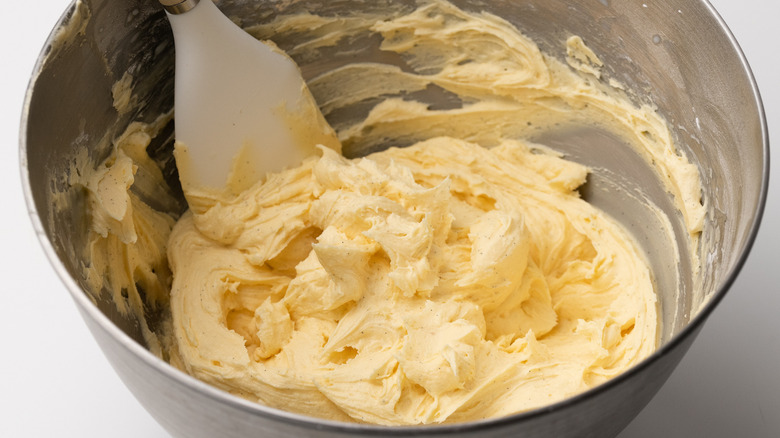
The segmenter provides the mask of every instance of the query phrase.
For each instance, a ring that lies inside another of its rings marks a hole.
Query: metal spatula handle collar
[[[159,0],[160,2],[168,13],[176,15],[177,14],[181,14],[189,11],[195,7],[199,2],[199,0]]]

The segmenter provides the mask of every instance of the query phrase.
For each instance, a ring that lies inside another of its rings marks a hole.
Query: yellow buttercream
[[[200,232],[193,214],[188,212],[175,226],[170,239],[169,256],[174,279],[171,303],[178,346],[188,372],[207,382],[270,406],[326,418],[385,424],[413,424],[469,420],[510,414],[561,400],[613,377],[654,351],[656,335],[655,295],[647,266],[633,241],[616,222],[582,200],[574,189],[584,182],[588,170],[522,142],[506,140],[491,150],[462,140],[440,137],[406,148],[393,148],[362,159],[348,160],[327,148],[300,167],[274,175],[230,203],[214,205],[208,216],[215,221],[234,217],[230,241],[212,239]]]

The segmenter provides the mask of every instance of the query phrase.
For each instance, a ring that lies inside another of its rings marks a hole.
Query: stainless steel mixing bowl
[[[588,125],[547,132],[536,138],[597,169],[581,194],[619,219],[637,236],[648,254],[659,290],[662,321],[659,350],[638,366],[602,386],[552,406],[504,418],[454,425],[397,428],[335,423],[274,410],[234,397],[181,373],[147,351],[136,321],[119,313],[106,294],[94,301],[83,291],[88,287],[81,270],[82,250],[88,225],[83,193],[68,186],[68,174],[76,149],[87,148],[93,164],[107,156],[112,140],[134,120],[150,122],[173,105],[173,43],[168,23],[156,0],[86,0],[73,2],[57,25],[39,59],[27,94],[21,133],[21,157],[26,195],[32,219],[46,252],[106,356],[141,403],[172,435],[185,437],[298,436],[329,437],[355,435],[386,436],[409,435],[563,437],[614,436],[646,405],[680,361],[707,317],[732,284],[748,254],[758,228],[766,196],[768,176],[768,137],[760,98],[747,63],[725,25],[705,0],[658,0],[653,2],[536,0],[455,1],[464,9],[489,11],[513,23],[551,55],[565,57],[564,40],[572,34],[581,36],[606,63],[605,74],[629,86],[638,102],[653,102],[673,130],[679,147],[700,167],[708,213],[700,248],[675,247],[659,237],[658,226],[631,194],[641,193],[670,215],[678,239],[685,232],[666,192],[643,161],[627,150],[615,154],[616,139]],[[316,11],[323,14],[345,13],[362,8],[382,9],[382,2],[340,1],[258,1],[225,0],[217,4],[245,26],[267,21],[282,12]],[[298,60],[307,78],[359,58],[392,63],[368,41],[360,50],[326,52],[319,57]],[[176,171],[171,155],[172,124],[146,150],[159,162],[171,184],[176,185]],[[129,111],[118,112],[113,106],[112,85],[130,72],[135,100]],[[48,195],[54,191],[67,193],[72,209],[55,209]],[[704,267],[698,275],[685,261],[690,250],[700,252]],[[378,145],[349,145],[347,155],[361,155]],[[708,298],[700,309],[695,302],[694,291]],[[290,43],[280,35],[277,43],[283,48]]]

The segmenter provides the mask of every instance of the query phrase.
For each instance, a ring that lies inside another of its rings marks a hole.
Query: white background
[[[118,379],[87,330],[65,288],[50,267],[33,232],[22,195],[18,162],[18,129],[24,93],[34,62],[53,26],[70,1],[66,0],[3,1],[0,26],[3,64],[0,68],[0,130],[2,142],[0,149],[0,191],[4,199],[0,230],[0,266],[2,282],[0,305],[0,437],[167,437]],[[780,177],[775,166],[766,212],[755,247],[737,282],[709,320],[694,345],[665,386],[619,438],[662,437],[780,437],[780,232]],[[764,100],[771,134],[780,139],[780,58],[777,28],[780,24],[780,0],[712,0],[739,41],[753,69]],[[780,159],[780,148],[772,147],[775,160]]]

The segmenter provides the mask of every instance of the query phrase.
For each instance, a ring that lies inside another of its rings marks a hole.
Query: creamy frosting
[[[82,254],[82,277],[93,300],[98,301],[103,293],[107,293],[120,315],[135,322],[149,349],[156,355],[168,358],[168,352],[176,348],[161,330],[156,333],[150,328],[149,316],[167,313],[172,278],[166,255],[167,241],[174,223],[179,204],[170,188],[166,185],[160,168],[147,154],[146,148],[170,119],[170,115],[164,115],[152,124],[132,123],[122,135],[113,142],[113,149],[107,158],[95,167],[85,149],[81,149],[74,159],[68,172],[68,191],[51,193],[49,200],[56,211],[73,213],[85,208],[90,223],[84,240],[85,248],[70,248]]]
[[[586,180],[587,169],[527,143],[508,140],[491,149],[453,138],[435,138],[407,148],[395,148],[351,161],[328,149],[299,167],[274,175],[230,203],[214,205],[207,218],[186,214],[176,225],[170,238],[169,256],[174,279],[171,304],[179,350],[189,373],[217,386],[273,407],[334,419],[387,424],[413,424],[469,420],[510,414],[561,400],[613,377],[655,350],[657,314],[649,270],[633,241],[616,222],[579,198],[575,189]]]

